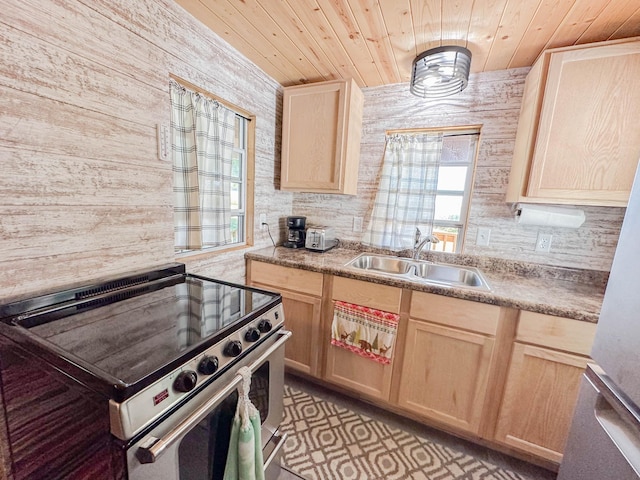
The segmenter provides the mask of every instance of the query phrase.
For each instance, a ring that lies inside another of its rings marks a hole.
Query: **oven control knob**
[[[272,325],[270,321],[266,319],[262,319],[258,324],[257,328],[261,333],[265,333],[269,332],[272,328]]]
[[[219,364],[218,358],[214,356],[206,356],[198,363],[198,372],[204,375],[211,375],[217,371]]]
[[[231,357],[235,357],[239,356],[242,351],[242,345],[240,341],[236,340],[232,341],[231,341],[225,346],[224,350],[224,354],[227,356]]]
[[[180,392],[188,392],[194,389],[196,385],[197,381],[197,375],[195,371],[189,370],[185,370],[178,375],[174,381],[173,385],[174,389]]]
[[[245,335],[245,340],[248,342],[256,342],[260,337],[260,333],[259,329],[251,327],[247,331]]]

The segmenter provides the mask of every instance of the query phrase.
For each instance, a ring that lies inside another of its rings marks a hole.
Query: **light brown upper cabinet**
[[[339,80],[284,88],[281,175],[281,189],[289,191],[327,193],[356,194],[359,160],[363,103],[363,94],[353,80]]]
[[[637,122],[637,113],[640,109],[640,89],[637,82],[640,77],[640,38],[548,50],[540,56],[527,76],[519,121],[510,180],[506,202],[552,203],[581,205],[626,206],[640,154],[640,129]]]

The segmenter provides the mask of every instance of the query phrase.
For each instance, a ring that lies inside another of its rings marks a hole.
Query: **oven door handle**
[[[202,421],[219,402],[233,392],[242,381],[243,377],[238,373],[225,387],[200,407],[191,415],[165,435],[163,438],[149,437],[143,446],[139,447],[136,453],[138,460],[143,464],[155,462],[162,453],[175,442],[183,436],[196,425]],[[283,330],[277,333],[280,335],[277,341],[262,354],[259,358],[249,365],[249,369],[253,372],[271,355],[283,345],[293,334],[289,331]]]

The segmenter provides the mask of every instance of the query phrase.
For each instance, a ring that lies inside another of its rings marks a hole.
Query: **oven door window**
[[[238,400],[238,394],[235,390],[219,404],[206,418],[197,425],[183,438],[178,451],[179,459],[179,475],[181,480],[222,480],[229,448],[229,441],[233,419],[235,414]],[[260,368],[253,372],[249,397],[260,413],[261,423],[268,417],[269,409],[269,362],[265,362]]]

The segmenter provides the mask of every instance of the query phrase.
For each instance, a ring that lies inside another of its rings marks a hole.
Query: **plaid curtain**
[[[423,234],[431,234],[435,207],[435,196],[437,189],[439,167],[442,149],[442,133],[422,133],[420,134],[396,134],[387,136],[381,178],[369,223],[363,239],[364,244],[376,247],[397,250],[412,248],[414,244],[416,227],[419,227]]]
[[[170,86],[172,117],[171,117],[174,183],[175,249],[198,249],[223,245],[231,242],[230,225],[230,187],[232,150],[234,145],[235,123],[235,112],[208,98],[197,92],[190,91],[172,80]]]

